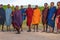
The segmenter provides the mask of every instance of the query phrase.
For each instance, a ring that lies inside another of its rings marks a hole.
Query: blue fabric
[[[25,20],[26,16],[25,14],[24,16],[26,9],[24,8],[22,9],[20,9],[22,15],[22,19]]]
[[[7,8],[6,11],[6,25],[9,26],[11,25],[12,21],[11,12],[12,14],[12,9],[11,8]]]
[[[54,28],[55,24],[55,20],[52,20],[52,18],[56,11],[56,7],[52,7],[49,9],[48,16],[48,25]]]
[[[4,24],[5,20],[5,10],[2,8],[0,8],[0,16],[1,16],[0,20],[0,24]]]

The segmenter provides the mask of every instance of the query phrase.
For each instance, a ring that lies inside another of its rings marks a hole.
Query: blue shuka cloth
[[[26,16],[25,14],[24,16],[26,9],[24,8],[22,9],[20,9],[22,15],[22,19],[25,20]]]
[[[6,11],[6,25],[9,26],[11,25],[12,21],[11,15],[12,11],[12,9],[11,8],[7,8]]]
[[[1,16],[0,21],[0,25],[3,25],[5,21],[5,10],[2,8],[0,8],[0,18]]]
[[[52,18],[56,11],[56,7],[52,7],[49,9],[48,16],[48,25],[52,27],[53,29],[55,25],[55,18],[53,21]]]

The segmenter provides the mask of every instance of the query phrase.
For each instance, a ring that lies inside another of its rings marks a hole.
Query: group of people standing
[[[31,32],[31,23],[34,27],[34,33],[36,28],[36,32],[38,32],[38,26],[40,23],[42,18],[43,30],[43,32],[47,32],[48,27],[49,25],[49,32],[54,32],[55,23],[55,19],[56,19],[57,29],[57,33],[60,28],[60,1],[58,2],[57,3],[57,9],[55,5],[54,7],[54,2],[51,2],[50,5],[50,9],[47,2],[46,4],[45,2],[44,7],[45,8],[41,11],[38,6],[37,4],[35,7],[36,8],[32,8],[30,4],[29,3],[28,8],[24,8],[22,4],[20,10],[18,5],[16,6],[14,6],[16,7],[12,10],[9,3],[7,6],[7,9],[5,10],[3,9],[3,5],[1,3],[0,8],[0,25],[2,25],[2,31],[4,31],[3,29],[4,27],[4,23],[7,27],[7,31],[10,30],[10,24],[11,26],[11,23],[14,28],[15,30],[16,28],[17,34],[20,34],[21,31],[23,31],[22,26],[24,20],[28,20],[27,21],[26,23],[28,27],[28,31],[26,32]]]
[[[54,2],[51,2],[50,4],[50,8],[49,8],[47,3],[44,4],[44,10],[42,12],[42,22],[44,27],[43,28],[43,32],[47,32],[48,27],[49,27],[49,31],[50,33],[54,32],[55,24],[56,22],[57,26],[56,24],[57,32],[57,34],[60,29],[60,0],[58,3],[57,1],[57,6],[54,6]]]

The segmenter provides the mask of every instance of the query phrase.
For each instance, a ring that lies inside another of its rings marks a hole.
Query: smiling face
[[[54,6],[54,2],[51,2],[50,5],[52,8]]]
[[[57,2],[57,5],[59,9],[60,7],[60,2]]]
[[[45,2],[44,7],[47,8],[48,6],[47,2],[46,4]]]

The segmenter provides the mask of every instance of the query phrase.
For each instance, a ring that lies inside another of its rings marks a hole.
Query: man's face
[[[1,8],[4,6],[0,5],[0,9]]]
[[[8,8],[10,8],[10,4],[8,4]]]
[[[16,10],[20,9],[18,8],[20,7],[16,6]]]
[[[21,10],[23,7],[24,6],[21,6]]]
[[[31,8],[31,5],[28,5],[28,8]]]
[[[47,6],[48,8],[48,4],[44,4],[45,9]]]
[[[60,3],[57,3],[58,8],[60,8]]]
[[[52,2],[51,1],[50,6],[54,6],[54,3]]]
[[[37,4],[35,7],[36,8],[38,8]]]

